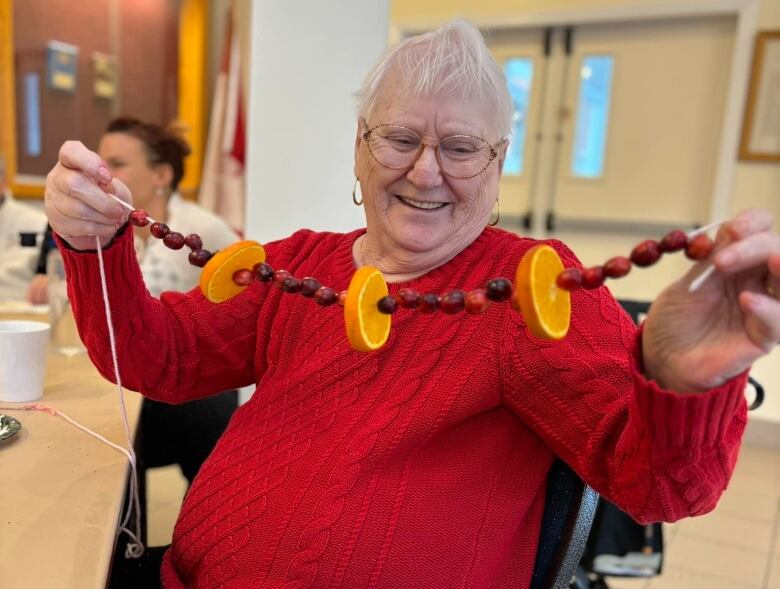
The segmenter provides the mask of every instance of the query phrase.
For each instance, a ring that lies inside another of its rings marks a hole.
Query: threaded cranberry
[[[589,290],[597,288],[603,284],[605,279],[604,270],[602,266],[595,266],[593,267],[583,269],[582,274],[582,287]]]
[[[396,300],[393,296],[388,295],[383,297],[379,301],[377,305],[380,312],[384,314],[393,314],[398,308],[398,304]]]
[[[337,298],[338,305],[343,307],[345,303],[348,294],[348,290],[343,290],[338,293]]]
[[[408,288],[401,288],[395,295],[396,300],[401,307],[406,308],[416,308],[420,295],[416,290]]]
[[[645,240],[637,245],[632,251],[630,258],[635,265],[642,267],[647,267],[656,263],[661,256],[659,245],[655,240]]]
[[[336,292],[332,289],[328,287],[320,287],[314,294],[313,298],[316,303],[322,306],[329,306],[334,304],[338,301],[338,296]]]
[[[265,263],[260,263],[253,266],[253,271],[256,279],[262,282],[269,282],[274,279],[274,270],[269,264]]]
[[[609,259],[603,266],[605,276],[609,278],[619,278],[627,275],[630,271],[632,267],[631,261],[626,256],[619,256]]]
[[[417,307],[418,310],[423,313],[433,313],[438,309],[439,305],[439,300],[437,295],[433,293],[427,293],[420,296],[418,300]]]
[[[129,217],[129,221],[132,225],[136,226],[141,227],[148,225],[149,221],[147,212],[143,210],[135,210],[130,213]]]
[[[239,286],[247,286],[253,282],[254,276],[251,270],[245,269],[241,269],[234,272],[232,278],[234,283]]]
[[[486,311],[490,304],[490,300],[487,298],[485,289],[475,289],[466,294],[464,303],[466,311],[471,314],[480,314]]]
[[[465,306],[465,292],[461,290],[454,290],[442,296],[440,303],[440,307],[443,312],[447,314],[455,314],[464,310]]]
[[[686,233],[678,229],[670,232],[660,240],[659,247],[662,253],[669,253],[676,252],[685,249],[688,239]]]
[[[276,270],[274,273],[273,283],[276,287],[281,289],[284,281],[292,276],[291,272],[284,270]]]
[[[708,258],[712,252],[714,247],[714,243],[710,237],[702,233],[692,238],[686,247],[685,253],[686,257],[692,260],[702,260]]]
[[[163,242],[168,248],[173,250],[177,250],[181,249],[184,245],[184,237],[180,232],[171,231],[163,237]]]
[[[203,245],[202,240],[200,236],[196,234],[188,234],[184,239],[184,244],[192,250],[196,250],[201,249]]]
[[[190,264],[194,266],[200,267],[204,267],[212,257],[212,253],[207,250],[203,249],[198,249],[190,251],[188,258]]]
[[[285,292],[294,294],[301,291],[302,287],[301,281],[294,277],[290,276],[290,277],[284,279],[281,284],[281,289]]]
[[[321,287],[320,282],[314,278],[310,277],[304,277],[301,282],[302,286],[300,292],[302,296],[309,298],[313,297],[315,292]]]
[[[150,227],[150,231],[152,235],[156,238],[161,239],[165,237],[170,231],[169,227],[165,224],[160,222],[154,222]]]
[[[486,291],[486,297],[492,301],[500,302],[510,298],[512,291],[512,283],[508,279],[502,278],[497,278],[492,280],[487,284]]]
[[[575,267],[571,267],[564,270],[557,276],[556,281],[557,286],[562,289],[568,291],[573,291],[579,289],[582,284],[582,273],[580,269]]]

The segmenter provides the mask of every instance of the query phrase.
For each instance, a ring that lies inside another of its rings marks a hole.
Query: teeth
[[[448,203],[434,202],[426,202],[414,200],[398,196],[398,198],[407,204],[416,208],[427,210],[439,209],[443,207]]]

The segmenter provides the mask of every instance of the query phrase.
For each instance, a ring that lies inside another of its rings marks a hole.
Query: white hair
[[[384,83],[391,72],[399,72],[401,76],[401,86],[393,91],[406,92],[413,96],[429,97],[440,92],[455,92],[467,99],[474,98],[493,107],[496,115],[495,124],[502,138],[507,138],[511,134],[514,109],[504,74],[492,56],[479,30],[473,25],[465,21],[455,20],[427,33],[407,39],[389,49],[383,57],[370,71],[357,95],[358,115],[368,120],[384,91]]]

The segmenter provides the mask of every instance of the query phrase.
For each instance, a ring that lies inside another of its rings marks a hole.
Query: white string
[[[691,293],[695,292],[716,270],[714,264],[710,264],[702,273],[693,280],[689,286],[688,292]],[[718,221],[692,231],[687,234],[688,240],[700,234],[705,233],[712,229],[717,227],[724,223],[724,221]]]
[[[126,548],[125,553],[125,558],[138,558],[144,553],[144,546],[140,539],[141,535],[141,522],[140,503],[138,487],[138,477],[136,465],[136,457],[133,448],[124,397],[124,392],[121,382],[115,336],[110,308],[102,249],[100,238],[96,235],[96,247],[98,256],[103,300],[104,304],[117,389],[119,393],[120,409],[128,445],[127,452],[131,467],[130,490],[131,498],[127,509],[119,527],[120,532],[125,532],[131,539]],[[135,509],[135,534],[127,527],[132,510]],[[119,202],[123,202],[115,198]]]

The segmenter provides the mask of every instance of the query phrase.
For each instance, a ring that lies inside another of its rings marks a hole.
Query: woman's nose
[[[433,187],[439,185],[443,180],[439,163],[436,156],[436,148],[431,146],[425,145],[419,156],[407,174],[408,180],[416,185],[426,187]]]

